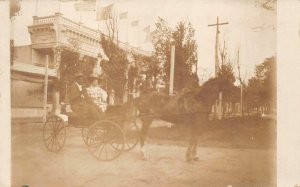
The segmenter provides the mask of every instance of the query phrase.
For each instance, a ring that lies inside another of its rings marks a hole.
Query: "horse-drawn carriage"
[[[116,158],[124,151],[131,150],[140,141],[142,157],[144,155],[143,148],[147,134],[154,119],[158,119],[173,123],[186,125],[190,127],[190,139],[186,154],[186,160],[189,161],[197,160],[197,151],[198,137],[200,133],[199,127],[208,125],[209,121],[210,110],[215,103],[219,96],[219,93],[224,91],[224,89],[234,85],[228,80],[224,80],[221,78],[214,78],[207,81],[200,87],[185,91],[174,96],[170,96],[167,93],[154,91],[133,99],[120,106],[110,106],[102,120],[93,120],[85,118],[80,119],[76,116],[68,115],[68,120],[63,120],[62,116],[55,116],[49,117],[44,127],[43,138],[46,146],[50,151],[55,152],[59,151],[64,145],[66,136],[66,127],[76,127],[82,129],[82,136],[84,141],[92,155],[99,160],[108,161]],[[139,128],[135,122],[137,117],[141,122],[141,129],[139,134]]]
[[[132,149],[137,145],[139,138],[139,129],[134,119],[129,119],[120,114],[120,108],[124,106],[114,105],[116,106],[109,106],[103,117],[103,119],[99,120],[90,119],[86,117],[80,117],[75,115],[71,113],[49,116],[46,121],[44,125],[43,132],[43,137],[44,143],[47,149],[51,152],[56,152],[60,151],[63,147],[65,143],[66,139],[66,128],[71,127],[80,128],[83,140],[89,151],[95,158],[101,161],[110,161],[116,159],[124,151],[128,151]]]

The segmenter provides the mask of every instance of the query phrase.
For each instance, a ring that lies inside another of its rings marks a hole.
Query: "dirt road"
[[[221,148],[199,147],[199,151],[200,160],[197,162],[188,163],[184,161],[185,147],[177,145],[154,143],[148,144],[147,151],[147,161],[141,160],[138,147],[128,153],[124,153],[116,160],[109,162],[99,162],[92,157],[83,143],[79,129],[68,129],[67,134],[67,141],[62,151],[58,153],[49,153],[43,144],[41,126],[35,125],[13,125],[12,140],[12,185],[18,187],[25,185],[32,187],[84,187],[89,186],[93,187],[98,186],[121,187],[166,186],[208,186],[212,187],[217,186],[226,186],[239,187],[256,186],[271,187],[276,186],[275,177],[276,165],[275,150],[271,149],[237,149]]]

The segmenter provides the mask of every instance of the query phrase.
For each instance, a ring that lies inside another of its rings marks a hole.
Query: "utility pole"
[[[215,77],[217,77],[218,70],[219,66],[218,53],[218,45],[219,41],[218,36],[220,32],[219,27],[221,25],[229,24],[228,22],[220,23],[219,22],[219,17],[217,17],[217,23],[215,24],[210,24],[207,26],[216,26],[216,34],[215,49]]]
[[[216,33],[215,50],[215,77],[219,76],[218,75],[219,64],[218,55],[218,51],[219,41],[218,36],[220,32],[219,27],[221,25],[229,24],[228,22],[220,23],[219,22],[219,17],[217,17],[217,23],[215,24],[211,24],[207,25],[210,27],[211,26],[216,26]],[[216,106],[218,118],[221,119],[222,117],[222,92],[220,92],[219,95],[219,101],[220,102],[216,101]]]
[[[240,86],[240,102],[241,112],[241,116],[243,116],[243,82],[241,78],[240,69],[239,55],[239,51],[238,49],[237,56],[237,63],[239,76]]]

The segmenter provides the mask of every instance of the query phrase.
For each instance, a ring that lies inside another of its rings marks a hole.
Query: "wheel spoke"
[[[58,117],[53,116],[53,117],[48,118],[45,124],[44,123],[43,133],[43,137],[44,143],[48,150],[52,152],[56,152],[60,150],[63,146],[65,142],[66,130],[65,132],[64,126],[61,119]]]
[[[57,147],[57,138],[55,137],[53,142],[54,148],[53,150],[55,151]]]
[[[55,122],[53,118],[49,125],[50,126],[53,131],[54,129]]]
[[[45,139],[45,143],[46,142],[50,139],[49,138],[53,137],[51,135]]]
[[[59,134],[57,137],[57,141],[60,148],[62,144],[63,144],[64,140]]]
[[[53,136],[49,136],[51,137],[51,139],[47,145],[47,148],[50,148],[49,145],[50,147],[50,144],[53,140]]]
[[[58,131],[59,131],[64,128],[64,127],[61,121],[57,121],[57,125],[55,126],[55,130]]]
[[[58,135],[57,136],[58,140],[62,140],[60,141],[64,142],[64,136],[60,134]]]
[[[53,150],[54,140],[55,136],[53,136],[53,140],[51,144],[51,150]]]
[[[105,146],[104,142],[103,144],[100,144],[104,146],[101,146],[101,151],[99,146],[99,149],[100,151],[98,155],[98,158],[101,158],[101,155],[103,150]]]
[[[87,145],[89,150],[92,154],[93,156],[99,160],[105,161],[109,161],[114,159],[118,157],[121,153],[124,145],[124,140],[121,141],[121,137],[123,138],[124,136],[122,132],[122,129],[113,122],[101,121],[94,123],[89,129],[88,135],[86,136],[87,138]]]
[[[116,151],[121,150],[117,148],[117,149],[111,144],[109,144],[109,146],[111,153],[112,153]],[[118,145],[119,145],[119,144],[118,143]]]
[[[105,143],[105,151],[106,155],[105,153],[106,157],[106,161],[107,159],[107,151],[106,147],[107,147]]]

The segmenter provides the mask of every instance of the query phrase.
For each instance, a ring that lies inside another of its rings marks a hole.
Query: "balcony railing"
[[[50,16],[40,17],[34,16],[33,19],[33,26],[36,25],[49,24],[47,23],[59,24],[76,29],[93,36],[94,37],[99,38],[99,32],[90,28],[87,27],[79,23],[63,17],[61,13],[55,13],[55,15]]]

